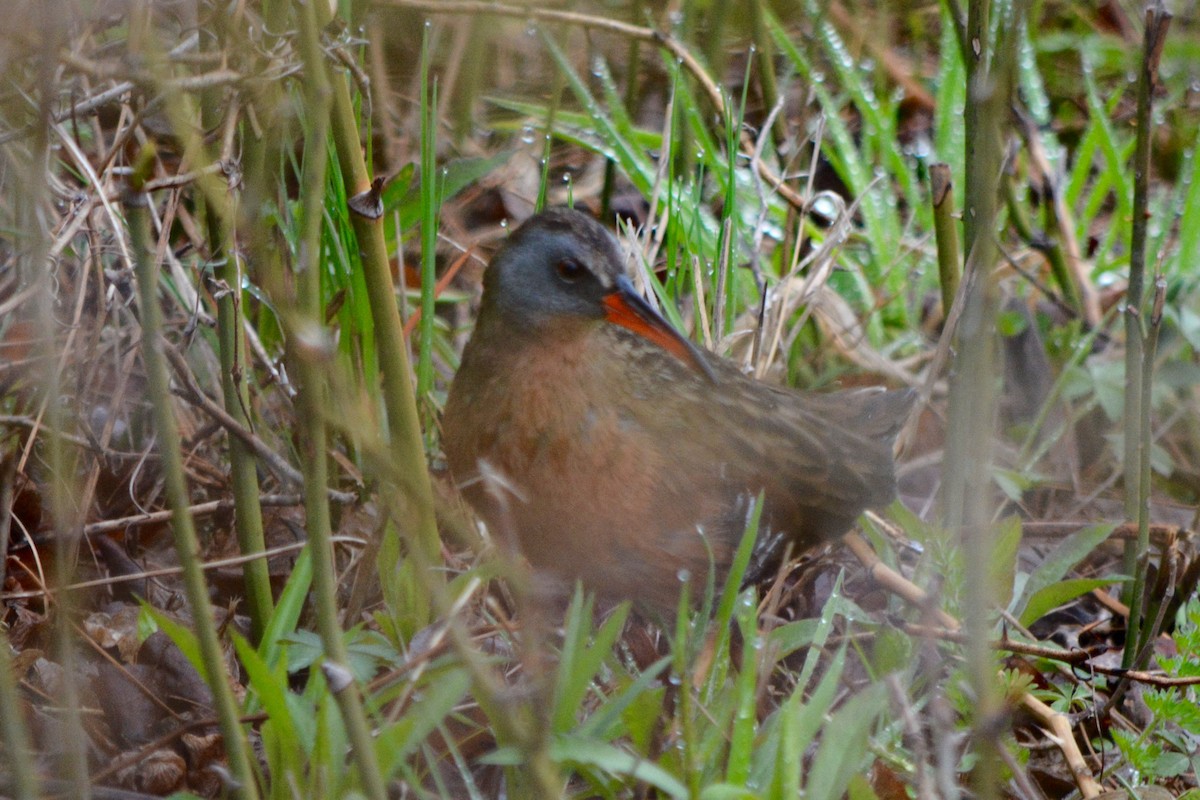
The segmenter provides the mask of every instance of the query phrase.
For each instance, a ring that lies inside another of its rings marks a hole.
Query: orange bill
[[[602,299],[606,320],[629,330],[659,346],[713,381],[717,380],[715,374],[699,349],[677,331],[638,294],[627,278],[622,276],[617,279],[617,286]]]

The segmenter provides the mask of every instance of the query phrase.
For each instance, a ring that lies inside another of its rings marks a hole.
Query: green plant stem
[[[531,590],[532,583],[531,576],[525,575],[523,579],[513,584],[518,616],[522,623],[519,649],[524,680],[528,681],[529,688],[521,724],[514,730],[516,743],[523,752],[525,769],[519,780],[528,781],[528,788],[519,793],[550,799],[561,796],[564,781],[551,755],[550,748],[553,729],[554,685],[549,648],[549,633],[555,625],[545,607]]]
[[[251,428],[247,413],[250,401],[245,376],[247,351],[240,310],[240,271],[235,258],[225,249],[223,255],[213,254],[225,262],[216,269],[217,276],[230,290],[218,300],[217,314],[219,351],[222,374],[222,388],[225,410],[244,427]],[[228,440],[235,513],[235,528],[241,554],[247,556],[261,553],[266,550],[256,460],[250,448],[238,437],[230,435]],[[246,594],[246,609],[251,621],[251,639],[256,645],[273,610],[268,563],[259,557],[243,565],[243,583]],[[210,214],[209,225],[211,241],[219,241],[216,237],[225,226]]]
[[[763,6],[766,0],[751,0],[749,5],[762,100],[765,113],[769,114],[779,101],[779,92],[774,60],[774,48],[771,35],[765,24],[763,14]],[[772,125],[772,133],[777,154],[788,140],[788,125],[786,115],[777,114]]]
[[[1143,593],[1149,561],[1145,557],[1149,550],[1149,480],[1142,477],[1144,461],[1148,465],[1150,448],[1149,393],[1144,391],[1152,366],[1145,358],[1145,332],[1142,322],[1146,262],[1150,158],[1152,132],[1151,115],[1158,65],[1171,17],[1160,0],[1146,11],[1144,47],[1137,88],[1136,135],[1133,163],[1134,183],[1129,278],[1125,305],[1126,341],[1124,412],[1124,453],[1125,509],[1127,519],[1138,521],[1137,543],[1127,543],[1124,555],[1124,567],[1135,576],[1127,601],[1130,611],[1127,626],[1127,644],[1123,656],[1123,666],[1130,668],[1136,656],[1142,631]]]
[[[50,273],[46,264],[46,237],[39,212],[43,205],[48,173],[36,174],[47,167],[47,122],[44,116],[35,129],[33,152],[38,156],[28,161],[24,184],[28,190],[17,210],[16,228],[19,237],[28,242],[27,258],[18,261],[19,268],[30,285],[37,285],[39,297],[47,295],[38,300],[39,323],[51,329],[53,324]],[[11,778],[9,790],[17,800],[33,800],[40,796],[34,755],[17,686],[17,676],[13,673],[10,644],[5,630],[0,637],[0,741]],[[17,456],[9,450],[9,431],[2,438],[4,456],[0,458],[0,586],[4,586],[13,515],[12,506],[17,469]],[[0,153],[4,166],[9,164],[7,153]],[[42,335],[42,340],[48,343],[55,339]],[[40,67],[47,72],[49,58]]]
[[[959,0],[941,0],[954,27],[955,37],[959,47],[960,54],[964,64],[970,61],[972,57],[967,35],[967,16],[964,12]]]
[[[562,69],[555,72],[553,88],[550,93],[550,100],[545,123],[542,129],[542,150],[538,193],[535,205],[535,211],[545,210],[548,196],[556,117],[562,101],[563,90],[566,83]]]
[[[705,54],[711,74],[720,75],[724,72],[726,59],[724,47],[724,35],[729,12],[730,0],[710,0],[706,17],[706,29],[704,33],[704,40],[707,44]]]
[[[380,364],[383,374],[383,392],[391,439],[392,453],[401,487],[410,506],[405,515],[411,543],[423,551],[429,564],[441,563],[440,547],[434,511],[433,494],[426,463],[417,407],[413,390],[408,347],[399,316],[382,227],[379,221],[351,213],[375,329]],[[367,189],[371,184],[359,141],[359,135],[348,83],[344,76],[332,79],[332,132],[347,196],[353,196]]]
[[[623,104],[626,109],[635,109],[638,94],[638,84],[640,73],[640,41],[636,38],[630,38],[626,54],[625,85]],[[601,208],[600,219],[608,221],[612,216],[612,207],[611,203],[616,179],[616,161],[610,157],[605,160],[604,180],[600,198]],[[631,24],[635,24],[642,17],[642,0],[632,0],[629,7],[629,17]],[[563,72],[559,71],[557,75],[561,76]]]
[[[993,87],[989,0],[971,0],[968,7],[966,37],[974,45],[968,49],[966,61],[968,90],[964,111],[965,143],[965,159],[968,175],[963,223],[965,248],[969,260],[973,258],[982,242],[990,238],[996,205],[994,181],[998,178],[999,149],[997,121],[987,116],[991,106],[986,102],[992,95]],[[981,167],[991,167],[997,168],[987,174],[981,171]]]
[[[545,745],[548,731],[535,732],[533,728],[538,715],[526,703],[519,707],[506,697],[508,691],[500,680],[496,678],[478,651],[469,633],[457,618],[449,621],[450,636],[472,677],[473,694],[496,731],[498,744],[510,744],[525,754],[524,775],[518,775],[518,780],[525,784],[511,796],[526,796],[551,800],[563,796],[564,782]],[[542,740],[542,746],[537,745],[538,740]]]
[[[481,93],[485,77],[489,72],[490,66],[487,60],[474,55],[485,52],[489,45],[488,36],[489,30],[486,19],[475,18],[467,21],[469,27],[465,52],[472,55],[459,65],[460,77],[453,95],[450,99],[451,110],[454,120],[454,138],[459,146],[471,135],[475,122],[474,111],[477,100]]]
[[[81,540],[82,522],[74,477],[79,474],[77,463],[67,453],[61,432],[66,428],[62,371],[65,362],[58,350],[60,328],[55,312],[55,280],[48,244],[53,238],[45,220],[51,175],[50,111],[55,89],[56,52],[63,30],[49,21],[39,31],[45,38],[43,55],[36,60],[40,86],[27,163],[18,163],[15,169],[26,172],[17,218],[18,230],[28,238],[21,246],[25,256],[18,261],[27,285],[35,287],[35,320],[37,331],[36,363],[50,365],[43,378],[38,380],[46,428],[44,438],[48,505],[54,554],[53,579],[55,587],[70,586]],[[56,761],[72,794],[87,798],[90,790],[87,754],[88,745],[82,724],[79,680],[82,673],[75,641],[76,596],[68,590],[56,593],[52,617],[54,657],[62,669],[62,680],[56,699],[63,713],[59,722],[63,738],[57,745],[60,754]],[[2,507],[0,514],[10,514],[9,506]],[[0,551],[0,560],[8,557],[7,551]]]
[[[1066,256],[1060,243],[1052,237],[1035,230],[1017,196],[1013,176],[1006,172],[1003,179],[1004,184],[1005,206],[1008,213],[1008,219],[1017,234],[1033,249],[1041,253],[1049,265],[1052,278],[1058,287],[1062,298],[1061,302],[1069,312],[1076,316],[1083,314],[1078,291],[1067,264]],[[1057,228],[1052,202],[1046,202],[1046,214],[1051,224],[1048,229]]]
[[[288,338],[300,380],[298,403],[302,428],[306,521],[313,567],[313,594],[320,634],[325,651],[324,671],[341,712],[364,794],[372,800],[386,800],[387,794],[362,700],[348,666],[349,658],[338,616],[336,567],[331,539],[331,520],[326,489],[328,482],[325,421],[329,402],[320,355],[324,348],[306,346],[303,330],[310,330],[317,336],[322,329],[321,292],[321,234],[324,215],[331,93],[314,3],[297,3],[295,7],[300,19],[300,42],[305,71],[306,134],[302,181],[302,213],[297,285],[297,327]]]
[[[694,629],[689,624],[686,597],[681,597],[676,621],[675,634],[671,648],[674,661],[672,668],[679,681],[674,687],[680,743],[680,756],[688,783],[689,797],[699,797],[702,789],[701,780],[702,765],[699,761],[699,748],[696,720],[695,700],[692,694],[692,676],[691,671]]]
[[[1146,597],[1146,585],[1149,562],[1149,499],[1151,488],[1151,444],[1153,437],[1150,409],[1154,379],[1154,363],[1161,329],[1166,290],[1166,282],[1160,277],[1156,281],[1154,300],[1143,355],[1142,382],[1140,388],[1141,417],[1139,421],[1139,437],[1144,444],[1139,453],[1137,492],[1139,505],[1137,546],[1138,567],[1134,575],[1134,594],[1130,614],[1130,620],[1136,619],[1138,624],[1128,627],[1123,665],[1128,660],[1128,669],[1143,669],[1151,654],[1150,643],[1161,624],[1161,616],[1151,624],[1147,625],[1148,601]],[[1163,561],[1169,557],[1164,552]]]
[[[1068,262],[1068,256],[1059,237],[1047,234],[1040,248],[1050,265],[1051,273],[1063,296],[1064,302],[1082,318],[1087,319],[1081,293]],[[1069,230],[1058,218],[1057,210],[1058,202],[1046,202],[1045,213],[1047,220],[1046,231]],[[1062,191],[1056,187],[1052,191],[1059,195]]]
[[[953,186],[950,166],[944,163],[937,163],[930,166],[931,200],[933,210],[943,317],[948,318],[960,283],[959,266],[961,262],[958,234],[958,221],[955,217]]]
[[[249,417],[250,399],[246,377],[249,369],[241,308],[241,271],[238,259],[230,247],[229,217],[213,204],[205,203],[204,214],[207,224],[211,263],[215,265],[215,277],[224,286],[217,299],[217,325],[223,401],[226,412],[243,428],[253,429]],[[265,551],[265,542],[256,459],[252,450],[238,437],[230,435],[228,439],[232,489],[234,498],[234,523],[240,554],[248,556]],[[264,558],[249,560],[242,568],[246,610],[251,620],[251,639],[257,645],[273,609],[268,563]],[[214,130],[221,121],[221,90],[209,90],[204,97],[202,130]]]
[[[148,199],[140,190],[137,174],[125,200],[137,275],[142,329],[142,353],[146,371],[147,391],[151,403],[161,457],[166,496],[173,512],[173,533],[195,631],[225,746],[229,767],[235,782],[234,795],[249,800],[260,796],[239,719],[238,709],[229,682],[208,598],[207,588],[199,562],[200,547],[188,508],[189,498],[183,471],[180,437],[172,409],[165,358],[162,351],[162,323],[157,291],[159,268],[154,256],[149,231]]]
[[[241,428],[250,429],[249,396],[246,384],[246,348],[240,308],[241,273],[233,255],[230,226],[236,212],[230,201],[230,186],[216,174],[205,172],[199,175],[195,184],[209,236],[211,262],[216,265],[215,276],[228,288],[217,297],[219,349],[224,410]],[[235,528],[241,552],[246,555],[261,553],[265,547],[256,462],[253,450],[237,436],[229,435],[232,489],[235,505]],[[165,109],[173,132],[182,140],[187,162],[193,164],[210,164],[216,159],[195,131],[214,129],[221,121],[224,89],[213,87],[202,94],[202,118],[198,126],[193,106],[181,91],[164,85]],[[252,636],[256,642],[273,607],[268,566],[264,559],[253,559],[243,566],[246,605],[252,626]],[[155,74],[169,75],[170,69],[150,38],[135,40],[131,36],[131,50],[154,64]],[[248,162],[254,164],[254,152],[249,152]]]
[[[988,800],[999,797],[1001,735],[1005,727],[1003,697],[995,679],[996,664],[988,643],[992,610],[996,604],[996,587],[992,585],[991,464],[996,405],[994,352],[998,294],[993,268],[997,253],[993,235],[999,204],[997,189],[1001,164],[1001,131],[1011,94],[1018,11],[1012,8],[992,39],[989,0],[971,0],[967,17],[967,37],[973,44],[967,59],[968,91],[965,111],[966,139],[964,230],[967,264],[963,306],[955,336],[958,345],[950,380],[950,401],[943,492],[943,510],[947,529],[962,531],[965,594],[963,600],[968,675],[975,709],[971,722],[976,762],[971,778],[976,797]]]
[[[0,735],[11,781],[5,788],[17,800],[34,800],[40,796],[36,772],[33,766],[35,760],[28,733],[23,718],[21,701],[12,669],[11,648],[6,634],[0,638]]]
[[[72,477],[78,474],[76,460],[68,458],[60,432],[64,429],[64,416],[61,404],[62,382],[58,367],[58,357],[54,354],[42,362],[53,364],[45,383],[47,437],[45,446],[50,486],[50,508],[53,521],[54,561],[54,586],[63,587],[71,585],[81,542],[82,521],[74,497],[75,486]],[[53,640],[56,660],[61,667],[63,678],[57,699],[63,710],[62,724],[65,735],[61,747],[69,784],[80,797],[88,797],[87,743],[82,725],[80,679],[82,668],[75,643],[76,599],[71,591],[57,593],[53,621]],[[53,315],[50,282],[43,283],[46,307],[39,310],[39,325],[49,352],[53,352],[56,333]]]
[[[429,31],[427,26],[423,34],[420,68],[420,112],[421,116],[420,145],[421,172],[420,184],[421,217],[420,224],[421,246],[421,315],[418,328],[417,396],[425,404],[433,388],[433,362],[432,358],[435,317],[436,254],[439,199],[435,141],[436,127],[437,92],[436,81],[431,85],[429,73],[430,62]]]

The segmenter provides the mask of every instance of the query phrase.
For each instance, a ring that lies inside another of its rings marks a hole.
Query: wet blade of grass
[[[766,24],[782,54],[790,59],[798,75],[806,80],[824,113],[825,130],[830,142],[821,152],[844,182],[851,197],[858,201],[869,252],[860,270],[852,270],[848,277],[858,306],[874,307],[874,293],[872,286],[880,282],[885,273],[893,276],[892,282],[901,277],[902,271],[890,270],[893,256],[899,252],[899,223],[895,217],[895,206],[884,201],[881,187],[876,185],[872,153],[873,145],[868,138],[861,147],[842,117],[839,103],[808,55],[794,43],[773,15],[767,14]],[[881,333],[876,315],[867,319],[873,341],[879,341]],[[826,38],[826,45],[844,58],[838,40]],[[871,95],[860,89],[859,102],[866,102]]]
[[[1174,267],[1182,275],[1188,266],[1195,266],[1195,261],[1189,261],[1189,254],[1200,253],[1200,130],[1199,128],[1189,158],[1190,172],[1185,171],[1184,175],[1191,175],[1186,181],[1186,195],[1182,200],[1178,224],[1179,244],[1174,261]]]
[[[400,771],[403,764],[408,758],[447,717],[468,692],[471,679],[469,673],[460,666],[433,674],[413,703],[376,738],[376,747],[383,775],[389,779]]]
[[[554,689],[552,722],[555,732],[565,732],[573,727],[577,710],[581,707],[603,663],[609,656],[624,627],[629,610],[628,605],[622,606],[605,621],[598,631],[592,631],[593,607],[591,600],[584,602],[583,592],[577,592],[569,609]]]
[[[440,203],[436,162],[435,135],[437,100],[437,84],[430,82],[429,26],[425,27],[422,42],[419,109],[421,122],[420,139],[421,172],[420,191],[421,212],[420,221],[421,251],[421,319],[419,323],[417,375],[417,395],[426,405],[433,386],[433,366],[432,362],[434,317],[434,289],[436,282],[436,253],[438,218]]]

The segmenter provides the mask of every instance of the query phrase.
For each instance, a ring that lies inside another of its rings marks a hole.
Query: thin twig
[[[51,597],[58,593],[78,591],[161,577],[176,575],[183,573],[183,567],[165,567],[70,584],[63,587],[0,593],[0,602],[25,599]],[[249,562],[271,558],[300,550],[308,545],[307,541],[296,542],[267,549],[257,553],[242,555],[201,563],[200,568],[207,571],[244,565]],[[349,544],[365,548],[369,543],[360,538],[342,535],[331,536],[330,542]],[[221,505],[231,506],[231,502],[221,501]]]
[[[177,376],[184,384],[182,396],[209,415],[231,434],[245,442],[279,479],[293,486],[303,485],[303,477],[299,471],[271,449],[260,438],[233,419],[220,404],[208,397],[196,382],[184,357],[176,348],[164,343],[163,349]],[[354,494],[330,488],[328,492],[329,499],[348,504],[356,499]]]
[[[168,510],[149,512],[88,524],[83,528],[84,536],[91,536],[153,524],[164,522],[170,519],[171,512]],[[190,506],[188,510],[194,516],[205,516],[225,511],[232,511],[234,507],[232,500],[216,500]],[[302,499],[299,495],[285,494],[268,494],[258,498],[261,506],[294,506],[302,503]]]

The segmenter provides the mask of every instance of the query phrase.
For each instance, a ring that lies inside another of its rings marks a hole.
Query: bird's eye
[[[574,283],[584,276],[586,271],[582,264],[572,258],[564,258],[555,263],[555,268],[556,272],[560,279],[568,283]]]

